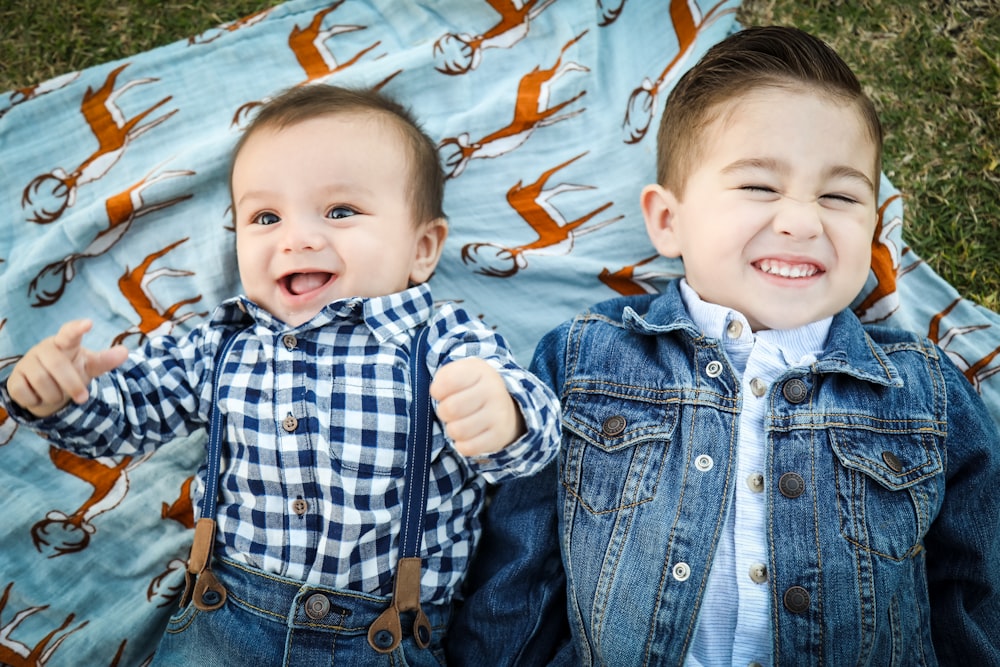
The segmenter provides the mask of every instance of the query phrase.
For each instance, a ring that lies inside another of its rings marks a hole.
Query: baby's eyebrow
[[[859,181],[871,192],[874,193],[875,189],[874,185],[869,177],[862,172],[852,167],[843,165],[833,167],[828,170],[828,177],[833,178],[846,178]]]

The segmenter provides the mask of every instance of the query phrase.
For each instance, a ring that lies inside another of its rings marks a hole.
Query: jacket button
[[[707,376],[711,378],[715,378],[720,376],[723,372],[724,368],[721,362],[714,360],[709,362],[706,366],[705,371]]]
[[[897,474],[901,472],[903,467],[899,458],[893,453],[889,451],[884,451],[882,454],[882,459],[891,470]]]
[[[320,593],[313,593],[305,602],[305,611],[307,616],[314,620],[322,619],[330,611],[330,603],[327,597]]]
[[[706,472],[710,471],[714,466],[714,461],[711,456],[702,454],[695,458],[695,466],[699,471]]]
[[[290,413],[282,420],[282,428],[287,432],[293,432],[297,429],[298,422],[297,418]]]
[[[792,586],[785,591],[783,598],[784,605],[790,612],[798,614],[808,610],[810,603],[810,597],[807,590],[799,586]]]
[[[675,580],[680,581],[685,581],[690,577],[691,571],[690,566],[684,562],[677,562],[672,569],[672,574]]]
[[[780,493],[790,499],[799,497],[805,491],[805,486],[804,479],[796,473],[785,473],[779,479],[778,485]]]
[[[615,415],[605,419],[602,425],[602,431],[605,436],[612,437],[620,435],[625,429],[626,425],[626,421],[624,417],[620,415]]]
[[[794,378],[789,380],[783,385],[782,392],[785,398],[790,402],[796,404],[803,402],[806,398],[808,393],[808,386],[800,379]]]

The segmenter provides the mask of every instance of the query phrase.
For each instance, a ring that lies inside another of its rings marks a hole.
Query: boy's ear
[[[659,254],[665,257],[679,257],[681,253],[679,234],[676,223],[676,215],[678,208],[678,200],[672,191],[657,184],[651,184],[643,188],[640,197],[640,203],[646,226],[648,236]]]
[[[415,250],[416,254],[409,280],[414,284],[426,282],[434,272],[442,253],[444,243],[448,233],[448,227],[446,218],[437,218],[422,225],[418,233]]]

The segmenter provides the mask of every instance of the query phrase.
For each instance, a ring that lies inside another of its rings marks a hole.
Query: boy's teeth
[[[806,277],[816,274],[817,270],[815,266],[808,264],[790,264],[766,260],[762,260],[759,265],[761,270],[766,273],[787,278],[795,278]]]

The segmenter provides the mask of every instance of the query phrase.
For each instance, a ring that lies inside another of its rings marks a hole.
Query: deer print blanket
[[[503,332],[524,364],[541,335],[585,306],[619,294],[650,293],[681,272],[680,264],[657,257],[646,236],[638,205],[639,189],[654,179],[655,127],[667,93],[676,80],[709,46],[734,29],[737,0],[439,0],[434,3],[392,0],[296,0],[124,61],[107,63],[0,96],[0,216],[0,373],[6,373],[27,348],[71,318],[92,317],[96,323],[86,342],[93,348],[121,341],[132,347],[155,335],[184,333],[220,301],[239,292],[226,181],[229,150],[257,106],[281,88],[324,81],[347,85],[377,85],[412,107],[438,145],[447,174],[446,207],[452,229],[433,285],[436,298],[454,300]],[[11,665],[141,665],[147,663],[183,587],[182,567],[192,535],[191,477],[205,453],[203,436],[177,441],[142,459],[84,460],[56,449],[0,414],[0,663]],[[864,320],[888,322],[931,336],[962,369],[1000,418],[1000,317],[963,299],[905,245],[901,193],[884,181],[870,281],[855,307]]]

